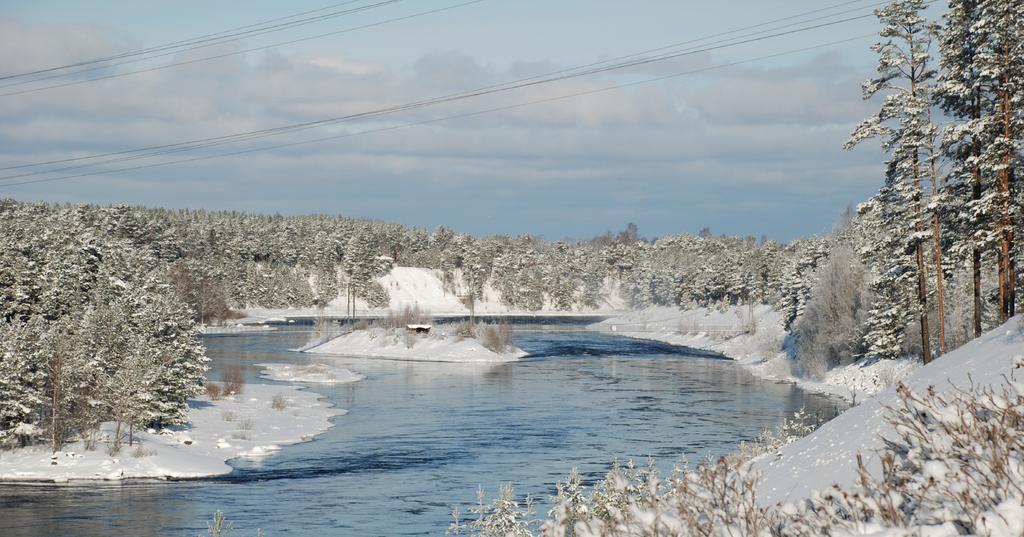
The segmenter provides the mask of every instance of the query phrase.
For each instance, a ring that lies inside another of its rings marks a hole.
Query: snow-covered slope
[[[238,395],[214,401],[204,397],[194,401],[189,414],[190,426],[163,433],[142,431],[135,434],[136,446],[129,447],[125,441],[120,453],[110,454],[102,441],[89,451],[81,441],[70,444],[53,454],[47,445],[0,452],[0,481],[30,481],[115,480],[131,478],[198,478],[229,473],[232,468],[225,461],[236,458],[268,456],[280,450],[280,446],[305,441],[331,427],[330,418],[348,411],[329,407],[318,394],[287,386],[250,384]],[[102,429],[107,434],[113,431],[113,423],[105,423]]]
[[[355,308],[359,316],[384,316],[389,310],[400,310],[407,306],[418,307],[423,311],[437,316],[454,315],[468,315],[469,309],[458,299],[464,292],[459,271],[455,272],[454,283],[446,286],[442,279],[442,271],[413,267],[394,267],[389,274],[379,277],[378,281],[389,294],[390,304],[388,308],[372,309],[361,299],[356,300]],[[624,311],[626,307],[617,286],[609,279],[605,284],[603,292],[604,300],[599,308],[585,311],[557,311],[547,306],[538,311],[519,311],[502,304],[500,294],[489,285],[485,286],[483,296],[475,305],[476,314],[491,315],[526,314],[531,315],[561,315],[600,314]],[[242,322],[249,324],[287,317],[315,317],[319,312],[312,308],[274,309],[254,308],[243,311],[247,316]],[[342,317],[346,315],[346,298],[343,293],[324,308],[324,314],[330,317]]]
[[[861,454],[872,471],[877,473],[879,467],[875,451],[883,446],[881,438],[892,433],[892,429],[885,421],[885,408],[898,402],[894,388],[889,388],[838,416],[807,437],[783,448],[780,455],[758,461],[757,468],[762,474],[758,493],[761,504],[784,503],[809,496],[812,491],[825,489],[833,484],[852,485],[856,477],[856,455]],[[1022,317],[1017,317],[999,328],[927,365],[917,368],[903,379],[903,383],[916,392],[923,392],[933,385],[940,393],[971,385],[999,385],[1010,375],[1014,363],[1024,352],[1024,334],[1022,330]],[[1018,379],[1024,376],[1018,371]]]
[[[504,353],[496,353],[486,348],[475,339],[435,334],[428,336],[416,336],[407,342],[404,331],[373,328],[364,330],[358,330],[302,351],[317,354],[384,358],[413,361],[485,363],[513,361],[528,354],[517,348],[513,348]]]

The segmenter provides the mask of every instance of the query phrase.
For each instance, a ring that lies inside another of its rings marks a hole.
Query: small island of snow
[[[279,451],[281,446],[306,441],[331,427],[331,418],[348,411],[331,407],[317,394],[290,386],[247,384],[240,394],[212,400],[204,396],[191,402],[189,425],[161,431],[152,430],[136,432],[131,446],[124,440],[118,450],[111,449],[106,440],[114,431],[113,423],[103,423],[96,440],[88,445],[84,440],[71,443],[54,452],[47,446],[32,446],[4,452],[0,457],[0,481],[43,481],[64,482],[72,480],[116,480],[134,478],[166,479],[196,478],[227,474],[233,469],[226,462],[231,459],[264,457]]]
[[[357,382],[364,379],[364,375],[348,369],[328,364],[316,363],[306,365],[278,364],[256,364],[262,368],[261,377],[270,380],[288,382],[334,384]]]
[[[453,362],[466,363],[487,363],[515,361],[528,354],[511,344],[502,346],[500,353],[487,347],[478,338],[464,337],[439,332],[426,335],[418,335],[402,329],[367,328],[342,335],[315,346],[303,349],[302,352],[319,354],[379,358],[413,361]]]

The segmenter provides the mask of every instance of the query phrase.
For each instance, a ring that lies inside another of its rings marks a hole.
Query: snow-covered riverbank
[[[200,332],[205,335],[224,335],[239,334],[257,332],[261,332],[276,331],[276,327],[264,324],[244,324],[236,323],[227,325],[204,325],[200,326]]]
[[[770,305],[758,305],[753,308],[738,306],[715,309],[703,308],[684,310],[668,307],[657,307],[615,316],[589,326],[590,330],[605,331],[629,337],[655,340],[682,346],[719,353],[742,364],[755,374],[763,378],[793,383],[809,391],[842,397],[848,400],[861,400],[890,386],[905,376],[919,364],[914,360],[883,360],[852,364],[830,370],[822,381],[805,378],[798,375],[790,358],[788,335],[784,329],[781,317]]]
[[[763,504],[785,503],[807,497],[814,491],[821,491],[834,484],[849,486],[858,478],[856,458],[860,455],[873,475],[881,475],[877,453],[884,447],[883,437],[895,437],[895,430],[886,420],[886,408],[895,406],[899,400],[895,388],[890,387],[841,414],[810,435],[782,448],[779,456],[767,456],[757,462],[757,470],[761,473],[757,499]],[[914,369],[901,381],[916,393],[924,393],[932,386],[940,395],[971,387],[1002,386],[1008,379],[1019,384],[1024,377],[1024,330],[1022,326],[1022,317],[1018,316],[1002,326],[924,366]]]
[[[126,437],[118,454],[109,453],[104,437],[113,434],[113,424],[104,424],[93,450],[80,441],[67,445],[53,454],[47,445],[0,452],[0,481],[44,481],[65,482],[71,480],[116,480],[134,478],[168,479],[173,478],[197,478],[226,474],[232,470],[226,461],[237,458],[269,456],[286,445],[307,441],[331,427],[331,418],[348,412],[331,407],[317,394],[289,386],[250,384],[245,386],[241,394],[213,401],[204,396],[191,402],[190,425],[165,431],[138,431],[135,435],[135,446],[128,446]]]
[[[377,328],[363,329],[340,336],[318,345],[303,349],[302,352],[319,354],[392,359],[398,360],[473,363],[490,363],[514,361],[528,354],[514,346],[501,353],[495,352],[487,348],[475,338],[462,338],[454,335],[436,334],[416,336],[401,330],[389,330]]]

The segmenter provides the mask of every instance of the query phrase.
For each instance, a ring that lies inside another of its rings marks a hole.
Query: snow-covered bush
[[[777,453],[781,448],[802,438],[807,436],[819,428],[825,421],[822,416],[809,413],[805,408],[801,408],[790,418],[785,418],[777,430],[766,429],[751,442],[742,442],[737,453],[734,457],[741,461],[747,461],[763,455]]]
[[[513,346],[512,342],[511,327],[506,323],[501,323],[496,325],[490,324],[482,324],[477,327],[477,338],[484,347],[493,352],[501,354],[505,352]]]
[[[864,320],[870,300],[866,291],[865,270],[857,255],[846,245],[838,245],[831,253],[829,260],[819,272],[818,281],[811,293],[811,297],[794,328],[797,360],[803,375],[818,379],[822,378],[829,368],[852,363],[864,350],[861,345]]]
[[[486,494],[481,486],[477,492],[478,504],[470,509],[471,514],[476,515],[475,519],[463,524],[460,518],[460,513],[457,507],[453,509],[453,522],[449,527],[446,533],[452,535],[461,535],[466,532],[470,532],[474,535],[481,537],[531,537],[529,525],[534,522],[530,518],[534,513],[532,499],[528,496],[522,504],[516,499],[512,485],[508,484],[499,487],[499,497],[489,504],[486,501]]]
[[[887,449],[881,458],[881,476],[871,475],[861,463],[859,485],[848,490],[837,487],[819,493],[805,503],[785,510],[790,517],[789,535],[853,534],[900,535],[907,534],[1017,536],[1024,534],[1024,382],[1011,380],[1000,389],[971,387],[944,397],[931,388],[927,393],[917,394],[900,384],[901,405],[890,410],[889,422],[895,427],[896,437],[887,441]],[[1016,367],[1024,367],[1023,359]]]

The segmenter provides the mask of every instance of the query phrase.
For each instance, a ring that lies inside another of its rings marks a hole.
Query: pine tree
[[[875,11],[883,26],[880,36],[886,40],[871,47],[879,56],[878,77],[864,83],[864,98],[869,99],[880,93],[885,96],[880,112],[858,126],[847,145],[848,149],[869,138],[881,137],[883,146],[890,154],[884,192],[876,201],[884,205],[879,213],[890,233],[904,236],[907,245],[913,252],[917,292],[916,312],[920,323],[922,358],[926,364],[932,360],[930,340],[925,260],[923,242],[929,238],[925,227],[922,194],[922,161],[928,158],[927,149],[935,136],[935,126],[930,122],[931,84],[936,74],[930,63],[930,48],[937,28],[920,14],[926,6],[925,0],[898,0]],[[901,251],[889,251],[880,255],[898,257]],[[902,207],[911,208],[908,215]],[[904,274],[898,268],[895,273]],[[886,207],[890,203],[897,207]]]
[[[977,7],[978,15],[974,27],[986,37],[985,44],[975,58],[978,73],[990,88],[994,104],[992,114],[982,118],[982,128],[986,138],[980,156],[981,172],[992,174],[996,179],[996,193],[994,197],[996,218],[995,236],[999,244],[999,320],[1004,321],[1015,314],[1016,294],[1015,223],[1019,217],[1019,207],[1015,202],[1024,136],[1024,32],[1024,6],[1020,2],[1005,0],[980,0]]]
[[[984,84],[979,74],[977,61],[986,40],[985,34],[974,25],[979,15],[978,0],[951,0],[940,42],[940,78],[936,90],[936,95],[943,110],[958,121],[943,130],[942,147],[951,164],[950,176],[953,195],[958,198],[959,211],[954,214],[955,235],[961,238],[957,245],[970,255],[973,305],[972,324],[975,338],[982,334],[983,303],[982,292],[982,254],[987,242],[984,230],[990,227],[989,215],[982,209],[982,196],[990,181],[984,181],[980,163]]]

